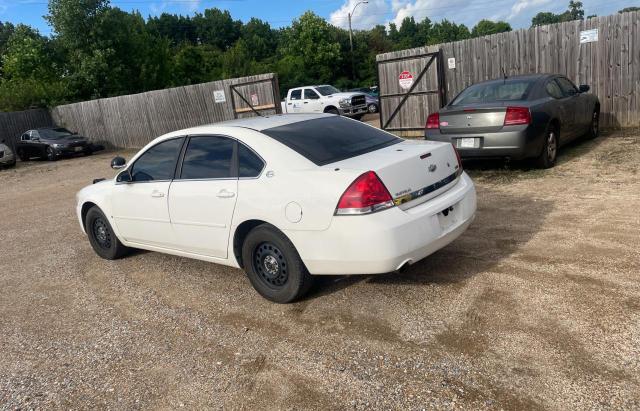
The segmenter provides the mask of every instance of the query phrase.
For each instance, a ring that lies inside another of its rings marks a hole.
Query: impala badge
[[[435,164],[430,164],[428,167],[428,171],[430,172],[434,172],[437,168],[437,165]]]

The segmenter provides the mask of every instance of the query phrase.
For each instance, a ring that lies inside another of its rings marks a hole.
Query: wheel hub
[[[254,269],[261,281],[271,288],[281,288],[288,282],[288,273],[286,260],[279,248],[272,243],[266,242],[260,244],[254,251],[253,263]]]
[[[267,273],[273,276],[273,275],[277,274],[279,270],[279,266],[277,261],[276,258],[271,255],[269,255],[264,258],[263,263],[264,266]]]
[[[106,224],[100,217],[94,221],[93,226],[93,232],[95,239],[101,248],[110,248],[111,244],[111,236]]]

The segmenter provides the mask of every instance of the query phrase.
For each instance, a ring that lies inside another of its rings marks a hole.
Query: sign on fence
[[[597,42],[598,40],[598,29],[590,29],[592,30],[588,30],[582,31],[580,33],[580,44],[593,42]]]

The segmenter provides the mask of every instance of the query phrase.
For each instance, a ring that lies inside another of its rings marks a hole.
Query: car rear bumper
[[[295,245],[309,272],[317,275],[374,274],[393,272],[406,264],[415,263],[447,245],[463,233],[471,223],[475,215],[476,207],[476,196],[474,184],[464,172],[454,186],[438,197],[404,211],[396,207],[373,214],[360,216],[335,216],[328,230],[320,231],[287,231],[286,233]],[[445,217],[442,211],[454,207]]]
[[[64,156],[77,154],[84,153],[91,151],[91,147],[88,145],[85,146],[71,147],[55,148],[56,154]]]
[[[454,144],[463,158],[510,158],[516,160],[537,156],[542,148],[543,134],[531,127],[513,126],[508,130],[486,133],[444,134],[437,130],[428,129],[425,133],[425,139],[434,141],[449,142]],[[475,138],[475,144],[473,148],[466,147],[462,147],[462,138]]]

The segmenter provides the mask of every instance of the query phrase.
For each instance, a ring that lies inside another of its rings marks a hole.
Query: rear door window
[[[261,158],[250,149],[244,145],[238,142],[238,174],[240,178],[248,178],[255,177],[259,176],[261,172],[265,165]]]
[[[132,166],[131,170],[132,182],[158,181],[171,180],[174,176],[176,166],[184,138],[177,138],[162,142],[150,148],[138,158]]]
[[[195,137],[191,137],[186,150],[182,164],[181,179],[219,179],[235,177],[233,169],[233,157],[235,141],[233,139],[217,136],[199,136]]]
[[[303,156],[317,165],[323,165],[354,157],[398,143],[403,140],[388,133],[360,122],[337,116],[332,116],[298,122],[263,130],[262,133],[280,142]]]

